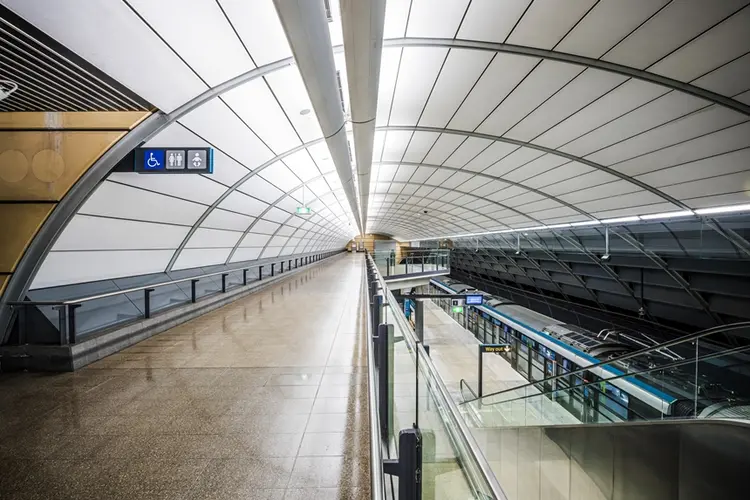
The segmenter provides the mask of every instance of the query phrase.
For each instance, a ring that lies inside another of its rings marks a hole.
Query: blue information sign
[[[477,294],[479,295],[466,295],[466,302],[465,300],[466,305],[482,305],[483,303],[483,295]]]
[[[170,147],[168,148],[140,148],[135,150],[135,158],[134,171],[142,173],[178,174],[185,173],[208,174],[213,173],[213,148],[181,147]]]

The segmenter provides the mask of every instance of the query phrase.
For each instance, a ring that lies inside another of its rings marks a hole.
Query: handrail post
[[[279,272],[280,274],[284,272],[284,262],[283,259],[280,263],[280,270]]]
[[[226,293],[226,279],[228,275],[228,273],[222,273],[221,278],[222,285],[221,286],[221,291],[222,293]]]
[[[58,306],[53,307],[58,310],[58,324],[60,345],[66,345],[69,341],[67,332],[68,328],[67,319],[67,306],[63,304]]]
[[[424,262],[425,264],[424,254],[422,254],[421,257],[421,272],[424,273]]]
[[[155,290],[152,288],[147,288],[145,289],[144,290],[144,318],[148,319],[148,317],[149,319],[151,314],[150,307],[150,293]]]
[[[259,266],[259,272],[258,279],[259,281],[262,280],[262,276],[263,266]]]
[[[243,269],[242,271],[243,275],[243,286],[246,286],[247,284],[247,269]]]
[[[275,263],[271,263],[271,269],[270,276],[273,277],[274,275],[274,269]]]
[[[191,282],[191,303],[196,303],[197,296],[196,293],[196,283],[199,282],[199,279],[192,279]]]
[[[76,315],[75,310],[81,306],[81,304],[67,304],[68,312],[68,338],[69,344],[75,344],[77,335],[76,328]]]

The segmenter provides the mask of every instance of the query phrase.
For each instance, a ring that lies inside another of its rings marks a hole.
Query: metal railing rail
[[[378,400],[376,392],[377,382],[375,371],[374,344],[371,340],[373,338],[371,312],[369,305],[367,285],[367,267],[364,265],[361,295],[367,303],[365,304],[366,314],[366,336],[368,368],[368,395],[370,434],[370,483],[371,499],[376,500],[385,500],[386,496],[385,489],[382,450],[382,440],[380,434],[380,423],[378,407]]]
[[[144,318],[148,319],[151,315],[150,306],[150,293],[159,288],[184,283],[191,282],[191,303],[197,303],[196,285],[200,280],[218,276],[222,277],[221,293],[225,293],[227,289],[226,277],[241,270],[243,277],[242,283],[237,286],[248,286],[247,271],[258,268],[258,281],[263,280],[263,269],[270,267],[271,271],[269,277],[276,277],[284,273],[284,263],[289,263],[288,271],[317,262],[341,252],[339,250],[281,259],[256,265],[226,270],[156,283],[94,295],[65,300],[53,301],[48,300],[36,301],[9,301],[4,303],[12,308],[39,306],[52,306],[59,311],[59,328],[61,336],[61,344],[64,345],[66,341],[72,344],[76,342],[75,318],[75,309],[88,302],[139,292],[144,292]],[[278,271],[273,270],[276,264],[281,264]],[[295,268],[291,267],[291,262],[295,262]]]
[[[457,405],[452,398],[429,355],[422,344],[414,335],[406,318],[398,307],[390,307],[391,314],[399,324],[400,329],[404,332],[404,338],[417,357],[421,356],[420,366],[426,369],[429,382],[437,389],[441,402],[448,410],[448,415],[459,430],[457,437],[460,445],[468,452],[472,460],[478,466],[484,481],[489,487],[495,499],[500,500],[507,500],[507,497],[503,491],[490,465],[473,436],[470,429],[461,415]],[[396,300],[376,266],[374,266],[377,280],[379,281],[381,289],[388,299],[383,303],[397,304]],[[479,483],[478,478],[469,477],[474,486]],[[372,260],[371,256],[367,255],[368,259]]]
[[[502,390],[466,401],[460,404],[467,404],[480,399],[484,399],[500,395],[505,393],[539,385],[540,383],[549,382],[573,375],[580,374],[595,368],[606,367],[613,364],[631,359],[677,345],[694,341],[713,334],[721,333],[750,328],[750,321],[739,322],[728,325],[723,325],[702,330],[678,339],[671,340],[655,346],[650,346],[616,358],[611,360],[607,360],[581,368],[580,369],[549,377],[542,380],[531,382],[515,387]],[[625,373],[621,375],[613,374],[613,377],[620,378],[635,375],[635,373]],[[690,358],[686,361],[691,362],[696,358]],[[621,371],[618,367],[614,369]]]

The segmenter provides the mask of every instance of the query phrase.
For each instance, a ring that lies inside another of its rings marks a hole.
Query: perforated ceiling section
[[[750,8],[747,0],[568,0],[387,0],[366,231],[415,239],[748,203],[750,156]],[[298,68],[290,61],[204,103],[149,141],[152,145],[211,146],[217,150],[214,176],[143,177],[113,173],[79,212],[46,260],[35,286],[68,282],[82,265],[98,276],[112,257],[122,263],[121,275],[184,268],[341,247],[357,229]],[[272,0],[125,0],[87,3],[84,10],[76,0],[0,0],[5,5],[167,113],[240,74],[293,56]],[[339,4],[332,0],[330,29],[346,114],[350,105],[344,53]],[[303,220],[292,213],[304,199],[316,215]]]

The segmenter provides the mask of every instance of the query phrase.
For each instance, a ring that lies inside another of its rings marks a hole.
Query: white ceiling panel
[[[487,139],[469,137],[444,161],[444,165],[461,168],[490,146],[494,142]]]
[[[460,172],[455,172],[442,183],[440,185],[445,188],[451,189],[455,189],[473,176],[469,173]]]
[[[272,0],[254,0],[250,2],[243,0],[218,0],[256,64],[260,66],[278,60],[293,56]]]
[[[615,211],[632,207],[636,207],[659,204],[664,202],[662,197],[646,191],[641,191],[620,195],[617,190],[617,183],[613,183],[612,185],[602,186],[603,189],[591,194],[598,196],[607,195],[603,197],[588,202],[584,201],[577,203],[577,206],[589,213],[596,214],[606,211]]]
[[[78,213],[127,219],[187,225],[193,225],[207,208],[206,206],[143,190],[106,181],[101,183],[80,209]]]
[[[162,0],[155,2],[148,0],[129,0],[129,3],[176,53],[212,87],[224,82],[255,67],[253,63],[216,2],[211,0]],[[196,36],[195,28],[199,30],[200,35]]]
[[[406,27],[411,6],[411,0],[387,0],[386,5],[384,28],[384,39],[405,37],[406,32]]]
[[[225,263],[232,249],[230,248],[202,249],[184,249],[179,255],[176,261],[173,269],[176,270],[223,264]]]
[[[266,168],[258,174],[273,185],[285,192],[289,191],[300,185],[301,182],[299,178],[293,174],[291,170],[282,162],[276,162]]]
[[[273,154],[243,122],[220,100],[215,99],[205,103],[180,119],[181,123],[213,145],[243,164],[246,168],[254,168],[272,158]]]
[[[529,5],[532,0],[506,0],[502,1],[492,0],[473,0],[463,20],[457,38],[487,41],[500,43],[504,42],[509,34]]]
[[[656,187],[665,186],[740,172],[747,172],[750,168],[750,145],[744,149],[668,168],[637,176],[637,179]],[[750,173],[747,173],[747,181],[750,181]]]
[[[432,87],[447,53],[447,48],[411,47],[404,49],[392,104],[392,108],[388,125],[415,125],[421,115]]]
[[[498,141],[493,143],[486,149],[469,162],[463,167],[465,170],[478,171],[482,171],[499,160],[510,154],[520,147],[516,145]]]
[[[121,250],[119,251],[59,252],[50,252],[44,260],[31,286],[32,289],[43,288],[68,284],[96,281],[113,278],[135,276],[160,272],[164,271],[174,252],[173,250]],[[113,261],[118,264],[113,267]]]
[[[161,109],[170,112],[208,88],[151,29],[123,2],[92,2],[82,10],[78,0],[60,0],[53,2],[45,0],[3,0],[3,4],[62,44]],[[152,78],[143,78],[143,67],[148,67]]]
[[[264,219],[275,222],[279,223],[283,223],[289,218],[291,214],[273,207],[271,207],[263,216]]]
[[[750,38],[748,31],[750,24],[750,8],[742,10],[652,66],[648,71],[682,81],[691,81],[750,51]]]
[[[493,109],[514,89],[539,62],[537,58],[498,53],[483,75],[476,84],[449,124],[449,128],[473,131],[488,114]]]
[[[679,164],[699,160],[742,148],[749,147],[750,125],[746,123],[729,128],[685,142],[647,154],[613,165],[613,168],[626,174],[633,176]]]
[[[537,187],[548,184],[560,179],[559,174],[554,174],[556,168],[562,165],[566,165],[573,164],[579,167],[584,167],[583,165],[577,162],[571,162],[566,158],[552,154],[545,154],[540,157],[520,167],[506,176],[510,180],[524,183],[532,187]],[[592,170],[589,166],[579,170],[579,173]],[[545,180],[549,174],[554,175],[550,181]]]
[[[419,121],[421,126],[445,127],[491,60],[493,55],[491,52],[469,50],[451,49]]]
[[[727,96],[735,96],[740,93],[744,92],[750,88],[750,54],[747,54],[692,82],[692,84]]]
[[[242,232],[213,229],[198,228],[193,234],[187,243],[185,248],[225,248],[234,246],[243,234]]]
[[[218,206],[224,209],[252,216],[257,216],[267,208],[267,204],[254,198],[235,191],[229,194]]]
[[[251,232],[256,233],[265,234],[269,235],[274,233],[280,226],[280,224],[274,222],[270,222],[259,218],[250,230]]]
[[[284,158],[283,162],[300,181],[307,181],[313,178],[321,175],[321,173],[312,159],[305,149]]]
[[[389,131],[385,133],[385,139],[382,151],[381,161],[401,161],[401,160],[414,132],[408,131]]]
[[[519,123],[507,132],[506,136],[525,141],[530,141],[547,130],[626,81],[627,77],[609,72],[587,69],[556,94],[529,114]]]
[[[402,165],[398,167],[398,168],[394,177],[394,181],[403,182],[409,181],[416,170],[416,167]]]
[[[102,217],[95,217],[84,215],[75,215],[53,246],[53,251],[94,250],[105,250],[176,249],[189,231],[189,227],[114,219]]]
[[[238,248],[235,252],[230,261],[231,263],[237,262],[241,262],[255,260],[259,258],[262,248]]]
[[[266,75],[265,78],[295,129],[304,143],[317,139],[323,135],[318,121],[297,66],[293,65]]]
[[[746,4],[748,0],[726,0],[719,2],[700,0],[684,0],[676,2],[672,2],[632,33],[603,57],[603,59],[639,69],[644,69],[690,40],[699,34]]]
[[[212,210],[203,222],[201,226],[202,227],[217,229],[223,229],[239,231],[244,231],[256,219],[246,216],[216,208],[217,209]]]
[[[422,162],[427,154],[441,134],[434,132],[414,132],[408,147],[402,161],[411,162]]]
[[[284,192],[280,190],[258,175],[254,175],[238,187],[237,189],[242,192],[269,203],[273,202],[282,196]]]
[[[270,234],[263,234],[249,233],[245,235],[240,244],[240,247],[264,247],[271,237]]]
[[[561,52],[571,53],[594,58],[599,58],[617,43],[669,2],[671,0],[629,0],[625,2],[618,0],[600,0],[596,5],[570,33],[559,43],[555,49]]]
[[[460,24],[470,0],[412,0],[408,20],[406,35],[410,37],[426,37],[449,38],[455,37]]]
[[[108,176],[108,180],[119,183],[141,188],[145,190],[153,191],[188,200],[210,205],[215,201],[227,190],[226,186],[201,175],[153,175],[133,173],[123,173],[113,172]]]
[[[287,151],[299,146],[301,142],[295,130],[274,97],[264,79],[259,78],[244,84],[223,94],[223,99],[276,155]]]
[[[565,199],[562,195],[568,193],[574,192],[579,190],[612,182],[618,179],[612,175],[602,171],[596,170],[582,175],[578,175],[567,180],[561,181],[546,186],[541,190],[547,193]],[[626,183],[632,186],[634,184]]]
[[[570,0],[563,2],[555,0],[537,0],[532,3],[506,41],[512,44],[536,47],[547,49],[552,49],[585,14],[595,4],[597,0]]]
[[[510,172],[544,155],[544,153],[535,149],[523,147],[518,149],[501,160],[487,168],[483,172],[497,177],[501,177]]]
[[[467,138],[466,136],[455,134],[441,134],[424,159],[424,163],[436,165],[441,165]]]
[[[630,80],[538,137],[534,139],[535,143],[552,148],[556,148],[594,129],[603,125],[632,110],[670,91],[666,88],[637,80]]]
[[[387,125],[390,118],[394,94],[394,90],[396,85],[403,49],[396,47],[389,48],[387,47],[382,49],[379,87],[378,94],[376,124],[378,126]]]
[[[281,247],[266,247],[263,252],[261,256],[263,258],[271,258],[279,256],[279,255],[281,251]]]
[[[612,144],[617,141],[625,139],[707,106],[708,102],[684,93],[671,92],[652,102],[633,111],[615,121],[609,123],[561,147],[562,151],[581,156],[585,156]]]
[[[581,67],[554,61],[544,61],[487,117],[476,130],[480,132],[496,135],[502,135],[531,112],[538,106],[583,71]]]

